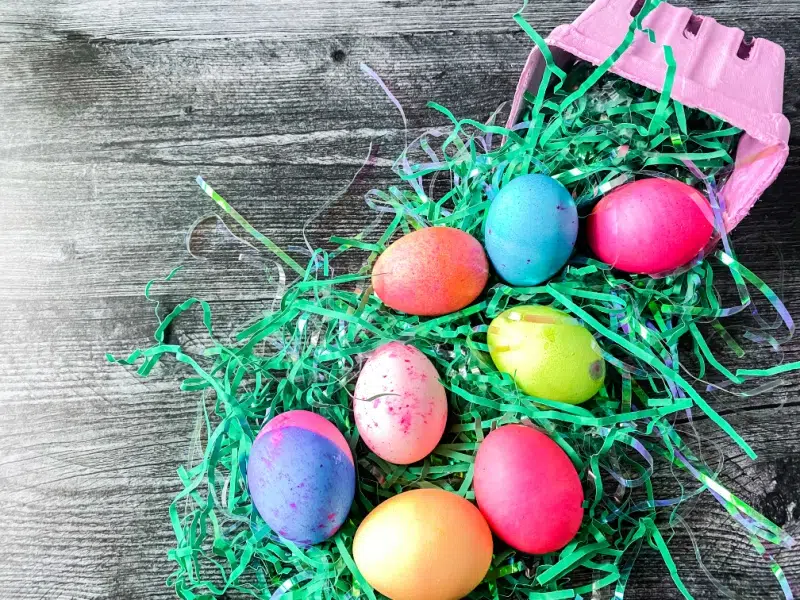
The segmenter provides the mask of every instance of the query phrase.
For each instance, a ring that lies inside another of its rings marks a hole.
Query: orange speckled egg
[[[356,533],[353,544],[353,556],[361,573],[374,588],[392,600],[458,600],[469,594],[483,579],[489,568],[493,551],[492,533],[482,515],[474,505],[456,494],[438,489],[418,489],[402,493],[387,500],[374,509],[361,524]]]
[[[487,283],[489,270],[488,259],[482,246],[475,238],[461,230],[447,227],[429,227],[407,234],[389,246],[377,260],[372,270],[372,284],[377,295],[386,305],[396,310],[414,315],[427,316],[439,316],[460,310],[475,300]]]
[[[412,346],[395,341],[379,347],[362,368],[355,389],[354,409],[355,421],[361,437],[370,449],[383,459],[396,464],[408,464],[420,460],[429,454],[438,443],[444,431],[447,418],[447,401],[445,391],[435,367],[424,354]]]

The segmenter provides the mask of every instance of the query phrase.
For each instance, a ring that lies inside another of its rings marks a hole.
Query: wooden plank
[[[34,3],[23,0],[8,0],[0,10],[0,40],[37,39],[65,34],[136,41],[208,38],[262,37],[291,39],[325,37],[333,33],[361,36],[394,35],[426,35],[432,33],[516,32],[517,28],[511,17],[522,4],[512,0],[484,3],[473,0],[439,2],[435,0],[407,1],[395,0],[343,2],[336,0],[315,3],[314,7],[299,11],[292,0],[225,2],[210,0],[193,2],[188,6],[180,0],[149,0],[118,2],[114,0],[86,0],[70,3],[48,2]],[[693,6],[699,14],[705,14],[726,22],[737,22],[746,19],[766,23],[797,16],[794,0],[774,0],[762,6],[752,1],[726,0],[699,0],[695,2],[678,1],[673,3]],[[532,2],[525,15],[534,26],[545,32],[555,25],[573,20],[588,4],[581,0]]]
[[[176,391],[181,368],[167,362],[148,381],[105,363],[105,351],[122,354],[149,341],[155,322],[153,308],[140,297],[145,282],[184,262],[192,267],[170,284],[157,284],[153,291],[167,309],[188,295],[201,292],[214,302],[217,331],[230,333],[269,305],[275,288],[262,277],[265,254],[218,237],[213,261],[189,262],[183,240],[190,225],[213,208],[192,181],[202,173],[260,229],[282,244],[302,245],[302,223],[345,187],[364,159],[371,141],[379,147],[379,162],[307,229],[313,243],[359,231],[370,218],[360,196],[394,181],[387,166],[403,145],[404,133],[395,108],[357,66],[364,61],[382,75],[403,104],[412,134],[445,120],[424,107],[428,99],[443,103],[459,115],[483,118],[511,94],[530,44],[511,19],[517,2],[418,2],[326,1],[300,11],[293,2],[89,0],[71,2],[7,0],[0,4],[0,331],[0,442],[0,506],[6,518],[5,543],[0,551],[0,597],[12,600],[48,598],[171,598],[163,583],[171,568],[165,556],[173,541],[166,510],[178,487],[175,469],[187,459],[196,420],[197,398]],[[796,534],[800,507],[796,392],[800,377],[789,375],[783,388],[754,399],[721,396],[711,400],[761,456],[750,462],[708,419],[696,414],[695,425],[712,455],[716,446],[727,456],[721,479],[755,507]],[[793,155],[786,170],[734,236],[743,261],[777,289],[795,315],[800,307],[800,238],[792,199],[800,181],[800,161]],[[779,598],[778,588],[768,568],[712,499],[703,497],[687,518],[708,569],[741,597]],[[787,111],[797,132],[800,64],[798,5],[795,1],[705,0],[694,4],[699,12],[784,44],[787,50]],[[654,552],[645,550],[626,598],[678,598],[667,572]],[[679,529],[671,543],[682,575],[697,598],[721,596],[697,567],[690,536]],[[542,32],[576,17],[586,2],[539,0],[527,10],[528,19]],[[198,348],[204,335],[197,320],[186,319],[172,329],[177,341]],[[798,552],[777,553],[790,579],[800,580]],[[768,349],[748,349],[747,365],[768,365],[776,358]],[[800,360],[800,343],[786,345],[784,360]],[[659,489],[670,490],[674,484],[663,472],[657,479]]]

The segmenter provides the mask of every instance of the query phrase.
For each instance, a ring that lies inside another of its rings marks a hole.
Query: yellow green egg
[[[487,340],[491,356],[498,370],[512,376],[520,389],[530,396],[573,404],[578,404],[587,401],[599,391],[603,384],[605,373],[605,364],[596,341],[588,330],[575,319],[566,313],[544,306],[529,305],[515,307],[504,312],[495,318],[488,329]]]

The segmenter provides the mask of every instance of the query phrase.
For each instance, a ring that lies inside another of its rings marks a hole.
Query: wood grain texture
[[[147,381],[104,362],[105,351],[121,354],[148,341],[156,318],[140,294],[145,282],[184,262],[192,266],[173,283],[153,289],[166,308],[197,290],[214,302],[219,332],[231,331],[268,306],[274,292],[261,273],[264,256],[227,244],[207,262],[188,261],[184,236],[192,223],[213,209],[192,181],[201,173],[260,229],[281,245],[302,245],[302,223],[344,188],[374,142],[379,162],[307,228],[313,243],[359,231],[371,216],[361,200],[365,191],[393,181],[386,166],[403,145],[402,124],[392,104],[357,68],[364,61],[382,75],[403,104],[412,132],[443,121],[424,104],[437,100],[459,115],[483,118],[511,95],[530,44],[511,19],[517,2],[331,0],[305,4],[287,0],[4,0],[0,5],[0,391],[0,509],[5,518],[0,557],[1,599],[166,599],[173,596],[163,583],[171,568],[165,556],[173,541],[166,509],[178,487],[174,469],[186,461],[198,400],[176,390],[177,367],[167,363]],[[752,463],[705,418],[695,423],[708,451],[725,454],[724,483],[791,532],[800,534],[800,462],[798,376],[786,376],[784,386],[755,400],[720,396],[711,401],[761,455]],[[790,164],[734,235],[742,260],[780,292],[790,310],[800,315],[800,236],[794,202],[800,182],[800,135],[793,133]],[[779,598],[779,590],[767,567],[714,501],[703,497],[686,517],[707,568],[740,598]],[[787,52],[786,111],[797,133],[800,122],[800,7],[795,0],[704,0],[693,3],[699,12],[782,44]],[[645,550],[626,599],[679,598],[656,553]],[[671,543],[683,578],[697,598],[722,597],[698,568],[689,535],[678,529]],[[537,0],[528,10],[529,20],[541,33],[574,18],[587,4],[582,0]],[[791,580],[800,583],[800,554],[784,550],[777,554]],[[171,335],[190,345],[202,334],[197,322],[183,320]],[[747,365],[767,365],[777,360],[769,350],[748,347]],[[783,360],[800,360],[800,342],[787,344]],[[656,484],[668,491],[669,477],[660,477]]]

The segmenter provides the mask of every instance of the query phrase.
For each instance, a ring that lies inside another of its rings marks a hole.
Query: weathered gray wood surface
[[[281,245],[299,241],[302,222],[347,183],[375,140],[382,160],[394,158],[403,140],[398,114],[377,87],[358,71],[364,60],[386,79],[404,106],[412,129],[443,122],[423,105],[432,98],[464,116],[483,117],[511,95],[530,44],[511,19],[517,2],[332,0],[310,3],[287,0],[4,0],[0,4],[0,510],[4,519],[0,549],[0,598],[155,599],[172,597],[162,583],[172,568],[165,556],[172,543],[166,508],[177,488],[176,467],[184,461],[196,414],[196,399],[178,392],[167,367],[148,381],[103,361],[106,350],[121,354],[147,341],[155,324],[152,309],[140,295],[146,281],[187,260],[183,237],[192,222],[213,209],[192,181],[202,173],[263,231]],[[789,376],[784,387],[754,400],[720,397],[713,402],[761,455],[752,463],[705,419],[698,419],[698,431],[727,455],[724,480],[748,501],[793,533],[800,533],[800,462],[798,376]],[[800,315],[800,234],[795,213],[800,185],[799,134],[795,133],[790,164],[735,236],[743,260],[779,291],[792,312]],[[719,507],[706,497],[687,517],[707,567],[741,598],[780,598],[773,576]],[[697,0],[697,11],[783,44],[787,51],[786,111],[798,132],[800,5],[794,0]],[[198,289],[217,302],[219,331],[243,321],[271,296],[254,266],[231,259],[210,261],[156,292],[168,304]],[[367,215],[359,195],[391,180],[382,162],[310,228],[313,239],[359,231]],[[632,581],[630,598],[679,598],[655,552],[645,550]],[[689,536],[678,530],[672,543],[682,575],[698,598],[721,597],[697,567]],[[584,0],[536,0],[528,9],[529,20],[542,32],[574,18],[587,4]],[[800,585],[800,554],[784,550],[776,553],[790,578]],[[747,362],[760,366],[776,359],[769,350],[752,350]],[[184,321],[173,333],[183,342],[197,333],[196,324]],[[800,360],[800,342],[788,344],[784,360]]]

